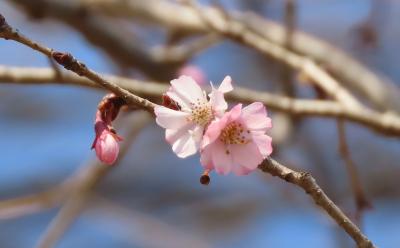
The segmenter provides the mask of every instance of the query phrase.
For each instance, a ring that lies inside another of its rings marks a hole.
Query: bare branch
[[[327,214],[329,214],[334,221],[348,233],[348,235],[352,237],[357,244],[359,248],[370,248],[375,247],[373,244],[361,231],[330,199],[319,186],[314,179],[309,173],[299,172],[294,171],[282,165],[276,161],[271,158],[267,158],[259,167],[259,169],[274,176],[276,176],[288,182],[296,185],[302,188],[305,192],[311,196],[315,203],[325,210]]]

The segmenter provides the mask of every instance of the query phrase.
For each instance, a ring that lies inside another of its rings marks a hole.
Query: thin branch
[[[262,92],[236,87],[235,90],[227,95],[227,99],[233,101],[248,103],[259,101],[272,110],[279,111],[293,115],[300,116],[309,116],[341,118],[360,124],[386,135],[400,136],[400,117],[392,113],[381,113],[370,110],[363,110],[355,111],[346,109],[336,102],[324,100],[296,99],[266,92]],[[13,67],[0,66],[0,83],[35,84],[47,84],[51,83],[66,84],[71,84],[89,87],[100,87],[99,85],[87,79],[68,72],[63,74],[63,81],[60,83],[52,69],[42,68],[35,68]],[[151,99],[160,99],[161,95],[168,89],[164,84],[106,75],[104,78],[112,82],[134,94]]]
[[[373,244],[361,231],[330,199],[319,186],[314,179],[309,173],[299,172],[294,171],[282,165],[276,161],[271,158],[267,158],[259,167],[259,169],[274,176],[276,176],[288,182],[296,185],[302,188],[314,201],[318,205],[326,211],[336,223],[346,231],[348,235],[352,237],[357,244],[359,248],[370,248],[375,247]]]
[[[361,228],[362,216],[363,212],[371,207],[371,203],[367,198],[363,188],[358,174],[356,165],[351,157],[349,149],[346,141],[346,137],[345,124],[343,120],[339,119],[337,121],[337,125],[339,141],[339,151],[343,159],[347,171],[350,184],[352,190],[356,208],[355,220]]]

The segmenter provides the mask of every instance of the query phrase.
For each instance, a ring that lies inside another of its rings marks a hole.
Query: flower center
[[[241,123],[233,122],[231,122],[222,130],[219,138],[221,142],[225,143],[226,144],[247,144],[249,141],[248,136],[247,138],[246,132],[248,135],[249,131],[245,129]]]
[[[202,102],[198,99],[196,103],[192,103],[191,115],[190,120],[195,123],[199,125],[204,126],[208,124],[213,118],[213,115],[211,105],[207,102]]]

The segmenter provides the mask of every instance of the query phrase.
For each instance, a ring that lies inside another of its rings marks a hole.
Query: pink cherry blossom
[[[166,129],[166,139],[172,146],[173,151],[177,154],[178,157],[184,158],[194,154],[198,151],[203,135],[206,126],[216,117],[221,117],[227,108],[227,104],[223,95],[233,89],[231,83],[231,79],[228,75],[223,81],[218,89],[213,87],[208,100],[206,93],[200,87],[190,76],[180,76],[179,78],[171,81],[171,87],[165,94],[176,103],[178,109],[168,108],[164,106],[159,106],[155,107],[156,120],[157,124]]]
[[[185,75],[192,77],[196,83],[202,86],[206,84],[206,76],[202,69],[198,66],[194,65],[184,65],[178,72],[178,76]]]
[[[223,115],[222,118],[218,118],[211,122],[206,131],[202,140],[201,149],[201,163],[206,170],[211,170],[215,169],[217,173],[225,175],[232,171],[238,175],[245,175],[256,169],[263,160],[272,153],[272,139],[264,133],[272,126],[271,120],[267,115],[266,109],[263,104],[259,102],[255,102],[242,109],[242,104],[238,104],[228,112]]]

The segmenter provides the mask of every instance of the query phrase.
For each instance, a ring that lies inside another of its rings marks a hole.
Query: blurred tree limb
[[[216,7],[203,7],[201,10],[202,14],[219,23],[218,29],[228,37],[241,36],[238,41],[242,43],[244,36],[238,34],[240,30],[248,32],[262,43],[270,43],[277,47],[284,47],[287,41],[288,32],[291,32],[291,45],[289,49],[295,53],[313,60],[315,64],[320,64],[336,77],[342,80],[347,86],[363,96],[376,107],[382,110],[392,110],[400,111],[400,90],[392,83],[378,75],[339,49],[319,39],[298,30],[287,30],[285,26],[265,19],[251,12],[233,12],[229,13],[231,20],[229,20],[232,29],[224,29],[224,18]],[[188,33],[209,33],[210,29],[207,23],[193,8],[168,1],[161,0],[75,0],[87,8],[101,14],[119,18],[123,17],[137,20]],[[25,5],[29,0],[10,0]],[[262,48],[250,44],[250,46],[263,52]],[[58,4],[53,0],[46,0],[51,4]]]

